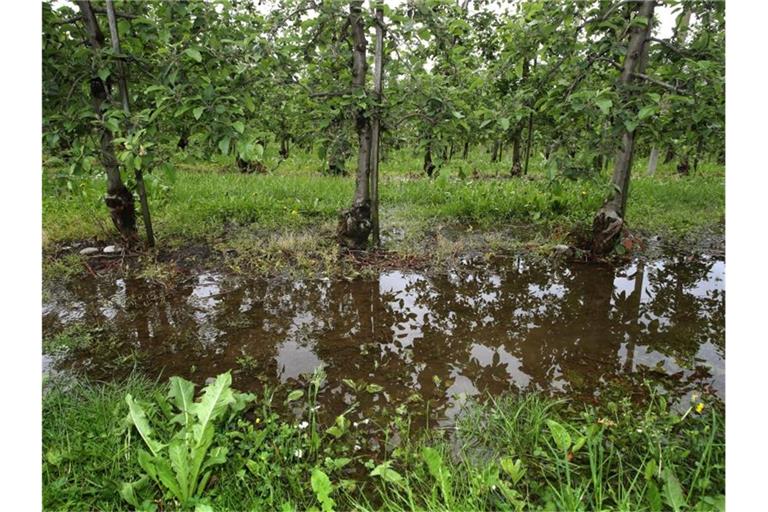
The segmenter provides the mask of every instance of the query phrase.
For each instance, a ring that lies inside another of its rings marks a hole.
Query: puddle
[[[401,403],[417,392],[430,401],[430,417],[448,423],[466,396],[538,390],[597,401],[606,385],[623,385],[629,393],[642,393],[644,378],[658,383],[678,397],[702,390],[725,398],[724,356],[725,264],[723,260],[670,258],[618,267],[593,265],[533,266],[522,259],[503,260],[489,268],[437,276],[405,271],[384,272],[374,281],[288,280],[251,280],[210,272],[182,280],[169,289],[138,279],[82,279],[52,293],[43,307],[43,333],[50,334],[74,323],[103,327],[91,348],[73,355],[64,365],[103,380],[124,375],[136,366],[151,377],[180,375],[199,383],[226,370],[232,370],[236,388],[256,391],[265,384],[290,383],[322,365],[328,377],[319,397],[322,409],[333,415],[343,412],[353,400],[344,379],[380,385],[384,392],[360,395],[359,417],[371,417],[384,402]]]

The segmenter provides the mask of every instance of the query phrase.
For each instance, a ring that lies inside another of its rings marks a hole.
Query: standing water
[[[724,398],[724,260],[704,258],[696,260],[673,258],[628,264],[622,267],[574,264],[562,267],[530,265],[523,259],[502,260],[488,267],[434,276],[413,271],[387,271],[373,281],[315,280],[252,280],[216,273],[205,273],[180,280],[171,288],[136,278],[83,278],[55,291],[43,306],[44,331],[48,336],[72,324],[98,328],[91,343],[58,365],[102,379],[120,377],[137,368],[150,377],[180,375],[201,384],[208,378],[232,369],[236,388],[246,391],[280,383],[293,384],[322,365],[328,377],[318,399],[324,411],[338,415],[352,402],[348,382],[380,385],[383,391],[363,397],[359,416],[373,415],[382,402],[402,403],[416,392],[429,401],[433,417],[448,422],[468,395],[536,390],[596,401],[606,386],[624,386],[628,393],[643,393],[645,379],[662,386],[674,397],[701,390]]]

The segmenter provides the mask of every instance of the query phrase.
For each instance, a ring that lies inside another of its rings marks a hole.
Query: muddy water
[[[385,271],[374,281],[289,280],[248,280],[215,272],[186,277],[168,286],[136,279],[82,279],[55,291],[43,306],[44,333],[52,334],[68,325],[81,324],[96,330],[90,347],[72,355],[63,365],[102,379],[123,375],[136,368],[152,376],[181,375],[199,383],[226,370],[232,370],[237,388],[255,391],[265,384],[299,385],[304,375],[323,365],[328,377],[320,395],[321,407],[333,416],[355,401],[344,379],[381,385],[382,393],[360,393],[359,417],[373,416],[381,404],[404,402],[416,392],[430,402],[431,417],[448,421],[468,395],[539,390],[598,401],[605,386],[624,386],[628,393],[642,393],[644,379],[658,383],[678,397],[697,390],[724,396],[724,264],[723,260],[671,258],[617,267],[593,265],[537,266],[520,259],[503,260],[486,269],[458,271],[437,277],[408,271]]]

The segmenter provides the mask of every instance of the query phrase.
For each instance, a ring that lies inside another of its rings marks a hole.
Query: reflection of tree
[[[722,273],[722,261],[667,260],[618,268],[595,265],[576,265],[566,268],[539,268],[523,265],[501,266],[494,272],[473,270],[429,277],[415,273],[387,272],[377,281],[247,281],[211,274],[183,280],[170,290],[138,279],[121,281],[85,280],[70,287],[67,300],[82,310],[82,321],[107,327],[144,355],[143,361],[149,373],[179,374],[197,381],[234,368],[236,384],[243,389],[259,388],[262,380],[283,381],[320,364],[326,365],[328,383],[320,397],[332,412],[343,410],[346,389],[341,383],[344,378],[382,385],[393,401],[405,400],[414,390],[437,402],[436,411],[444,410],[448,392],[498,392],[529,387],[590,393],[617,376],[634,382],[647,375],[674,374],[674,385],[682,388],[714,382],[713,372],[695,359],[704,357],[702,347],[710,344],[722,353],[724,345],[724,292],[716,277]],[[362,407],[372,407],[384,400],[383,396],[363,394]],[[255,362],[249,371],[241,370],[238,359],[246,354]],[[55,324],[56,311],[53,307],[45,327]],[[716,354],[709,354],[712,364],[723,364]]]

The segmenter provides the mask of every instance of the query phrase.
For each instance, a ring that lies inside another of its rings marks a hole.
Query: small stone
[[[79,251],[79,254],[82,255],[86,256],[95,254],[99,252],[99,249],[95,247],[88,247]]]
[[[213,384],[216,380],[214,377],[209,377],[207,378],[206,378],[204,383],[207,385]]]
[[[111,246],[107,246],[103,249],[103,253],[108,254],[116,253],[122,250],[121,249],[120,247],[115,245],[109,245]]]

